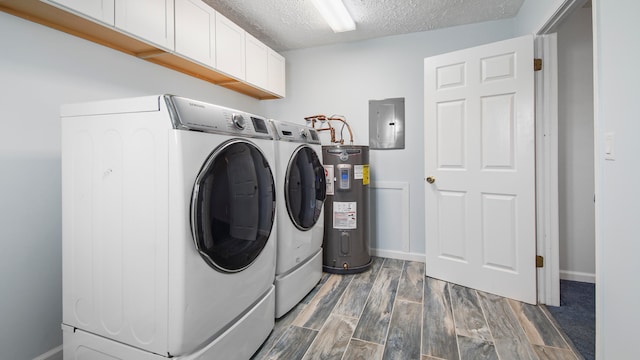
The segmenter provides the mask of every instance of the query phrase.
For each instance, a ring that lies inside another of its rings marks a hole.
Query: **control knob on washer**
[[[233,114],[232,117],[232,121],[236,128],[243,130],[245,127],[245,121],[244,117],[240,114]]]

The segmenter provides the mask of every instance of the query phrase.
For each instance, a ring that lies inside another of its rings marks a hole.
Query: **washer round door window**
[[[196,246],[202,257],[215,269],[226,272],[238,272],[249,266],[259,255],[267,243],[273,225],[275,213],[275,189],[273,175],[268,162],[261,151],[253,143],[242,140],[230,140],[217,148],[209,157],[197,177],[194,187],[191,204],[191,218],[192,230]]]
[[[289,163],[285,179],[285,200],[289,216],[297,228],[304,231],[311,229],[319,219],[326,196],[326,181],[324,169],[315,151],[307,146],[300,146],[294,153]]]

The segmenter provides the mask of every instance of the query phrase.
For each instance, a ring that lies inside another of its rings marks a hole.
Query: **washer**
[[[324,223],[323,206],[326,195],[326,181],[324,169],[320,160],[322,148],[316,130],[306,126],[274,120],[269,120],[276,135],[276,188],[278,207],[278,226],[277,259],[275,283],[276,291],[276,318],[280,318],[298,303],[318,282],[322,275],[322,247]]]
[[[274,170],[275,154],[272,130],[264,118],[239,111],[171,95],[145,97],[62,106],[63,325],[64,357],[70,359],[151,359],[182,358],[186,359],[249,358],[268,336],[274,325],[275,293],[273,282],[275,273],[276,209]]]

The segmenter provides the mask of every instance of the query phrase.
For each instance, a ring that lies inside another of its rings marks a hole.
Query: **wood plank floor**
[[[293,310],[277,321],[274,330],[252,359],[257,360],[292,360],[301,359],[372,360],[387,359],[410,360],[497,359],[582,360],[581,356],[574,351],[543,307],[526,304],[434,279],[424,277],[424,263],[374,257],[371,269],[365,273],[349,275],[324,274],[317,286]]]

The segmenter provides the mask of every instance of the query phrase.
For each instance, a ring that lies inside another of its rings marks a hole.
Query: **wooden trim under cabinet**
[[[136,39],[109,26],[103,25],[37,0],[0,0],[0,11],[8,13],[28,20],[111,48],[148,61],[183,73],[261,100],[281,98],[280,97],[222,73],[174,53],[159,48],[140,40]]]

